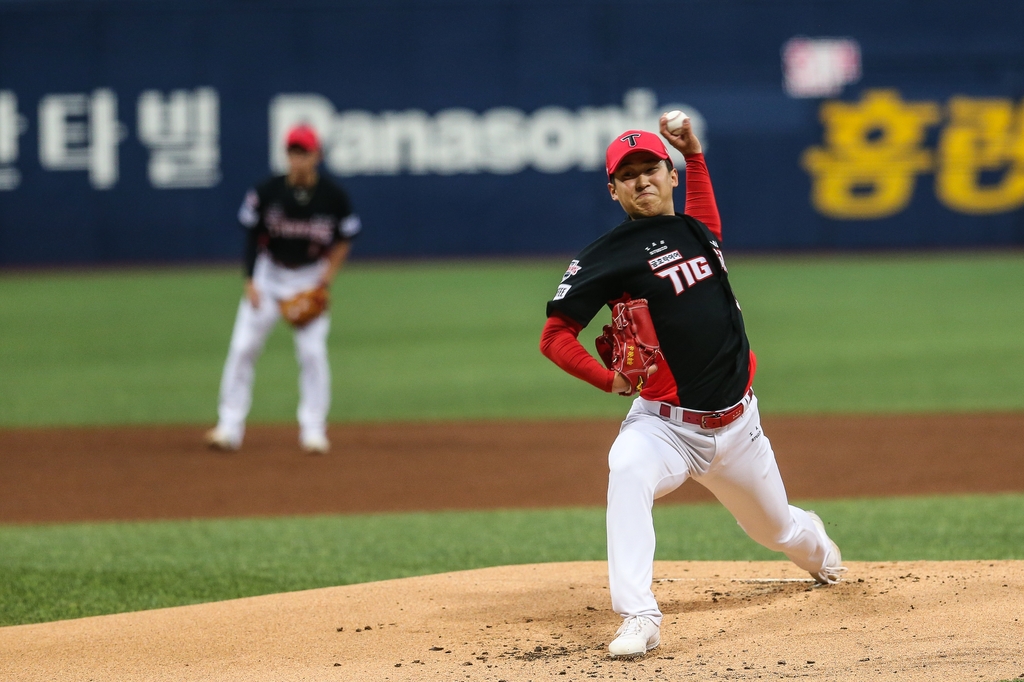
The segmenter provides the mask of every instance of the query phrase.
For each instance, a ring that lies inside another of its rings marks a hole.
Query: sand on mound
[[[850,563],[847,578],[838,585],[817,588],[801,570],[786,562],[657,562],[654,589],[665,612],[661,646],[639,660],[611,660],[605,646],[621,619],[609,609],[605,563],[586,562],[508,566],[58,622],[0,628],[0,680],[176,680],[286,681],[297,680],[484,680],[597,679],[676,680],[686,678],[847,680],[885,678],[902,680],[1004,680],[1024,676],[1024,561]]]

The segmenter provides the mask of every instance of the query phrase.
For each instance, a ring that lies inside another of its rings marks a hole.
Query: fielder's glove
[[[329,293],[326,287],[316,287],[318,288],[303,291],[288,299],[280,300],[278,304],[282,315],[289,323],[298,328],[305,326],[318,317],[327,309],[329,302]]]
[[[628,396],[640,392],[646,383],[649,375],[657,370],[657,362],[663,358],[651,318],[646,299],[628,299],[615,304],[612,310],[612,324],[604,326],[602,335],[595,340],[597,351],[608,368],[622,374],[629,382],[629,389],[621,394]]]

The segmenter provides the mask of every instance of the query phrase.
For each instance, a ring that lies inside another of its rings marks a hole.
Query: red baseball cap
[[[628,130],[611,142],[606,151],[606,168],[608,176],[611,177],[620,165],[625,157],[636,152],[647,151],[662,159],[668,159],[669,155],[665,146],[658,134],[646,131],[634,130]]]
[[[286,140],[286,148],[297,146],[309,152],[314,152],[319,150],[319,141],[316,133],[309,125],[301,124],[292,128],[288,133]]]

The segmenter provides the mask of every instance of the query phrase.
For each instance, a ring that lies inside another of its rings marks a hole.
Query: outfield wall
[[[652,127],[661,111],[678,107],[690,113],[704,139],[730,248],[752,250],[1024,245],[1024,4],[1018,2],[754,0],[628,3],[593,0],[387,0],[376,2],[297,0],[0,0],[0,265],[223,259],[239,255],[242,237],[234,216],[247,186],[282,167],[279,141],[286,127],[303,119],[317,126],[325,140],[325,168],[344,182],[366,226],[355,254],[365,256],[564,254],[576,251],[622,217],[604,188],[603,148],[615,134],[631,127]]]

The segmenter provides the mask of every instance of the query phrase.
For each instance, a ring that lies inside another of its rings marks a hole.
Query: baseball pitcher
[[[626,211],[627,219],[585,248],[570,264],[547,307],[547,320],[540,343],[542,353],[565,371],[605,391],[627,395],[637,394],[609,453],[607,528],[609,584],[613,609],[625,619],[608,648],[613,657],[639,656],[659,645],[662,615],[651,589],[655,543],[652,502],[692,478],[710,490],[754,541],[784,554],[821,584],[836,583],[844,571],[840,552],[817,515],[790,505],[770,444],[760,425],[757,399],[752,390],[756,364],[745,333],[742,313],[731,288],[723,251],[720,219],[701,145],[686,118],[674,112],[661,117],[660,133],[686,159],[685,211],[677,214],[673,196],[680,177],[657,133],[630,129],[614,139],[605,152],[609,194]],[[588,353],[577,336],[605,304],[612,308],[612,321],[595,345],[607,368]]]

